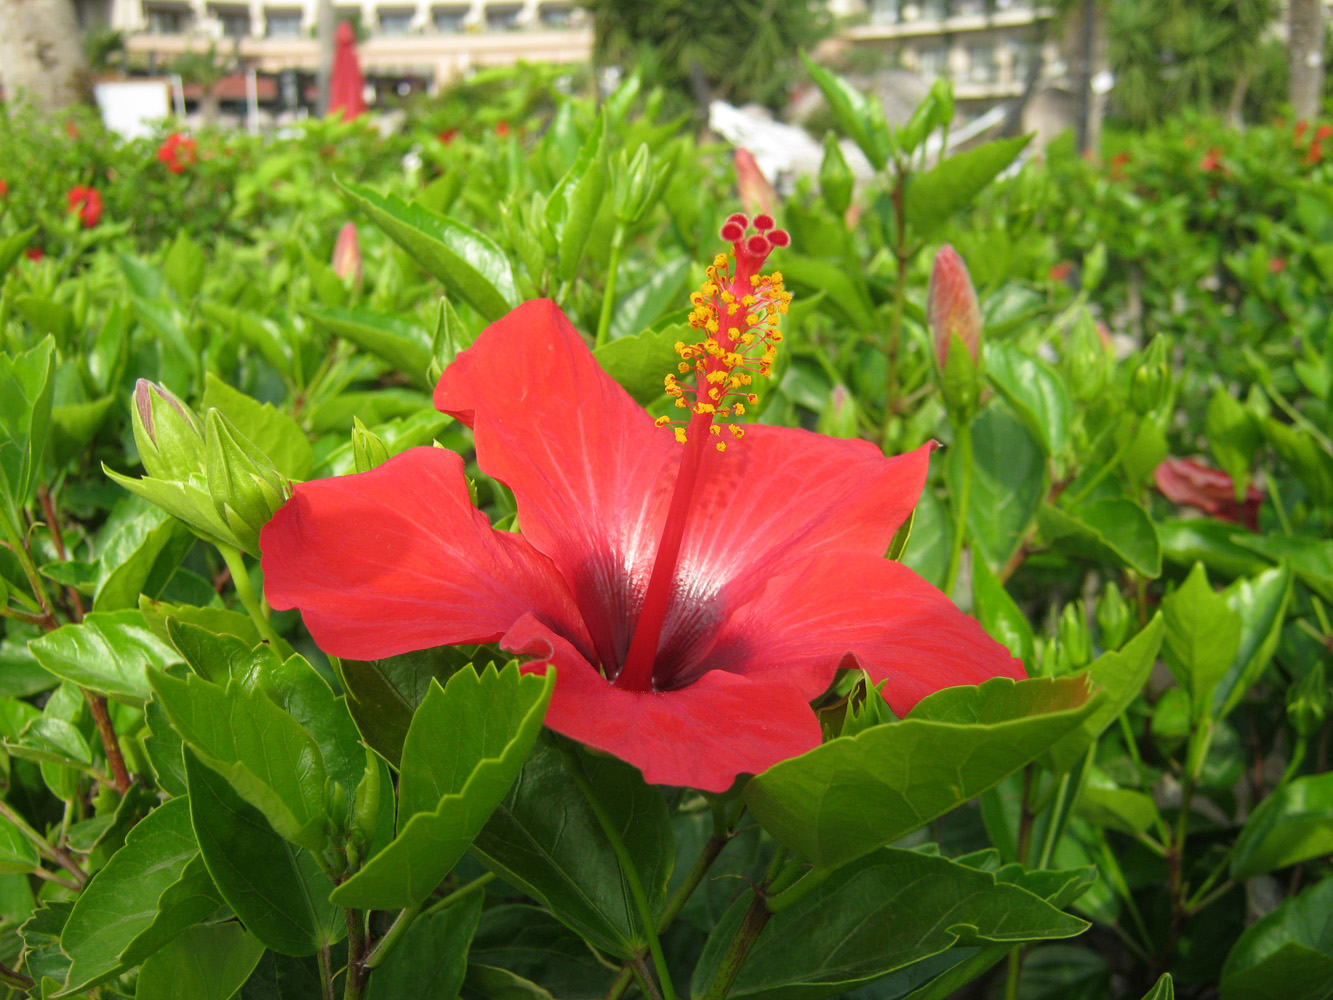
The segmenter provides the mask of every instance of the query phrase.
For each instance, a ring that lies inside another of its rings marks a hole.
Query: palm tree
[[[8,102],[23,98],[40,111],[49,113],[91,99],[91,88],[74,9],[70,0],[0,0],[0,78]]]
[[[1290,0],[1288,10],[1288,33],[1289,99],[1298,118],[1314,118],[1320,113],[1320,100],[1323,84],[1323,49],[1324,33],[1321,0]]]

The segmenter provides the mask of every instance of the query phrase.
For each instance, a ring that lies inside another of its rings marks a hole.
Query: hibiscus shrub
[[[836,122],[818,178],[781,202],[752,157],[696,147],[633,76],[600,104],[559,95],[551,73],[508,86],[488,75],[383,139],[363,123],[313,122],[280,140],[183,131],[122,143],[79,116],[62,132],[16,115],[0,144],[0,739],[0,978],[12,996],[619,998],[1117,997],[1326,995],[1333,981],[1328,694],[1333,506],[1333,353],[1327,333],[1323,127],[1280,128],[1283,155],[1205,121],[1122,139],[1105,168],[1059,149],[1019,169],[1023,138],[938,156],[954,104],[941,85],[901,129],[841,79],[809,64]],[[855,183],[846,155],[855,145],[873,172]]]

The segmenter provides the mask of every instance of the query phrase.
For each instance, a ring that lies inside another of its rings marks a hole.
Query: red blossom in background
[[[0,179],[0,198],[4,198],[8,196],[9,188],[8,184],[4,179]]]
[[[1200,170],[1205,173],[1220,172],[1224,172],[1224,168],[1222,164],[1221,158],[1224,152],[1220,147],[1211,147],[1200,160],[1198,165]]]
[[[1268,267],[1270,273],[1275,274],[1281,273],[1286,269],[1287,263],[1285,259],[1280,257],[1274,257],[1270,259]]]
[[[69,190],[67,197],[69,212],[77,211],[83,228],[89,228],[96,226],[101,218],[103,207],[101,195],[97,190],[89,186],[77,186]]]
[[[197,161],[197,143],[193,138],[180,133],[171,133],[159,147],[156,154],[157,160],[165,165],[170,172],[180,174]]]
[[[1058,282],[1062,282],[1067,280],[1073,272],[1073,264],[1069,261],[1061,261],[1052,266],[1049,270],[1048,276],[1051,281]]]
[[[1124,179],[1125,175],[1124,167],[1130,162],[1130,154],[1127,152],[1118,152],[1111,159],[1109,173],[1111,179],[1119,181]]]
[[[340,230],[332,257],[331,266],[339,278],[353,276],[355,284],[359,287],[362,280],[362,261],[357,230],[354,222],[347,222]]]
[[[495,134],[499,137],[503,138],[509,135],[510,129],[510,124],[506,121],[500,121],[495,126]]]
[[[1153,475],[1158,489],[1169,501],[1193,507],[1219,520],[1240,524],[1252,531],[1258,531],[1258,521],[1263,495],[1252,483],[1247,487],[1243,501],[1236,498],[1235,483],[1230,475],[1191,459],[1170,458],[1160,464]]]
[[[441,143],[447,145],[453,142],[457,137],[459,133],[459,129],[455,127],[444,130],[438,133],[437,137]]]
[[[330,654],[365,660],[448,644],[491,643],[529,659],[525,672],[558,671],[546,725],[636,765],[650,782],[725,791],[741,773],[754,773],[818,745],[822,734],[809,702],[825,691],[840,666],[861,666],[899,714],[941,687],[1023,675],[1018,663],[935,588],[883,554],[923,488],[931,445],[892,459],[864,440],[841,440],[787,427],[731,425],[732,448],[723,451],[718,416],[741,409],[751,373],[762,375],[779,335],[769,320],[785,308],[780,277],[757,274],[770,249],[790,241],[766,216],[755,220],[761,234],[745,237],[745,216],[732,216],[722,234],[735,245],[734,272],[721,254],[695,301],[691,321],[705,339],[676,349],[699,380],[691,389],[671,375],[668,382],[689,417],[688,428],[661,426],[603,371],[578,333],[552,301],[530,301],[492,325],[444,371],[434,404],[473,429],[480,467],[515,491],[523,534],[495,530],[470,501],[461,456],[438,448],[414,448],[363,474],[301,484],[260,535],[266,594],[275,608],[300,608],[315,640]],[[723,294],[754,303],[728,315]]]
[[[36,247],[27,247],[23,252],[25,257],[29,260],[36,262],[42,260],[45,255],[44,251],[40,248]]]

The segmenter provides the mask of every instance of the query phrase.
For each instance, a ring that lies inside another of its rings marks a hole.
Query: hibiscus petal
[[[598,364],[578,333],[552,301],[527,302],[490,326],[444,372],[433,396],[436,407],[473,427],[479,465],[515,492],[524,537],[559,565],[582,604],[603,662],[616,662],[628,644],[628,627],[635,615],[655,551],[681,450]]]
[[[760,679],[777,673],[790,683],[801,686],[804,697],[814,698],[829,685],[838,666],[860,665],[875,683],[887,681],[883,693],[896,714],[903,715],[924,696],[953,685],[978,684],[998,675],[1019,679],[1026,676],[1021,664],[975,620],[963,614],[944,594],[899,562],[847,553],[832,553],[817,558],[800,570],[771,580],[755,599],[734,611],[712,650],[704,657],[698,669],[729,670]]]
[[[301,608],[306,625],[322,650],[339,657],[372,659],[440,645],[495,641],[528,611],[589,649],[571,594],[555,566],[517,534],[495,531],[469,500],[461,456],[440,448],[414,448],[363,474],[297,484],[294,495],[262,530],[260,537],[266,596],[275,609]]]
[[[501,643],[508,651],[540,657],[523,668],[540,673],[548,663],[556,666],[557,682],[544,724],[563,734],[638,766],[649,783],[686,786],[719,793],[730,788],[739,774],[756,774],[780,761],[812,749],[821,742],[821,730],[804,694],[777,677],[751,677],[717,671],[706,674],[686,688],[668,692],[629,692],[611,685],[567,642],[530,615],[515,625]]]

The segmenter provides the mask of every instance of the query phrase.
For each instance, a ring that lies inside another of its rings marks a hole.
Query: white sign
[[[103,82],[95,85],[95,94],[104,124],[126,140],[154,135],[158,124],[171,115],[170,91],[167,81],[161,79]]]

